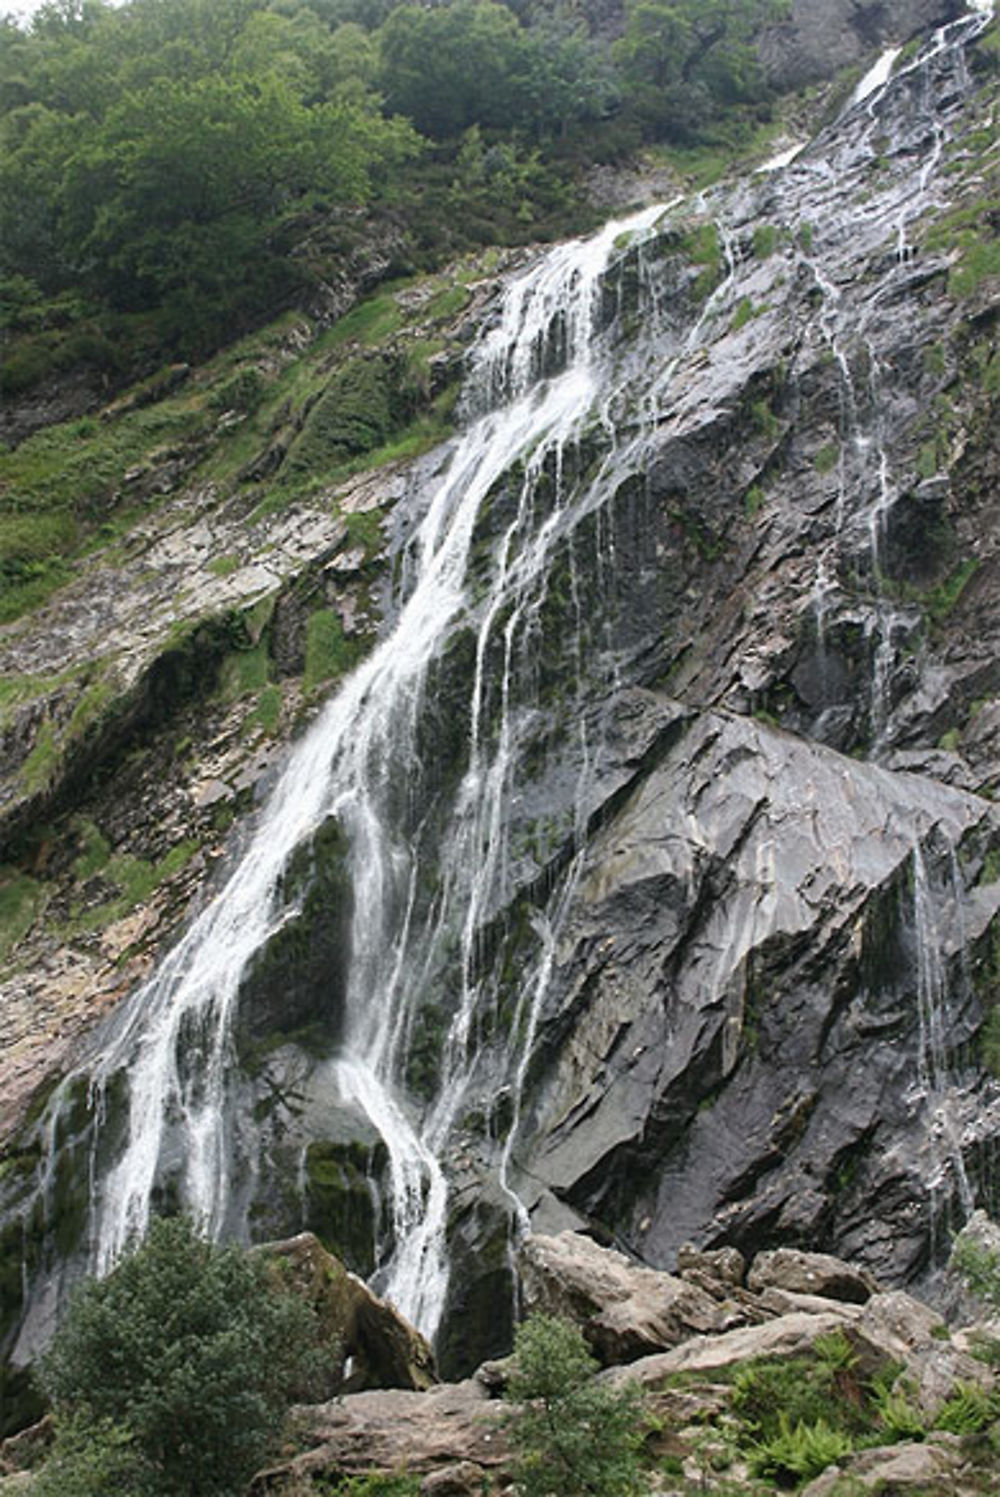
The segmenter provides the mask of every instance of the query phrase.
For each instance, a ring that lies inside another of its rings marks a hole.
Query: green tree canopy
[[[78,1471],[84,1458],[94,1466],[145,1472],[152,1491],[174,1497],[215,1497],[237,1493],[262,1462],[291,1401],[306,1394],[318,1366],[315,1322],[305,1302],[276,1288],[266,1263],[234,1246],[221,1247],[201,1240],[185,1219],[154,1220],[148,1238],[105,1279],[83,1284],[40,1367],[40,1381],[60,1416],[73,1427],[67,1466]]]

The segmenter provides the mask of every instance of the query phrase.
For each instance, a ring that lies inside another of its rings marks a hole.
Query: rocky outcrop
[[[558,1316],[578,1322],[596,1356],[605,1365],[631,1362],[652,1350],[687,1340],[693,1333],[722,1330],[742,1317],[732,1304],[728,1311],[702,1290],[676,1277],[631,1265],[623,1255],[600,1247],[581,1235],[567,1232],[557,1237],[531,1236],[523,1244],[517,1259],[525,1310]]]
[[[902,44],[918,33],[952,20],[964,11],[961,0],[873,0],[793,0],[780,24],[768,28],[761,38],[758,49],[764,73],[773,86],[781,90],[792,89],[830,77],[838,69],[855,66],[884,47]]]
[[[854,1303],[865,1303],[879,1287],[871,1274],[846,1264],[830,1255],[812,1253],[791,1249],[778,1249],[773,1251],[759,1253],[754,1260],[748,1280],[748,1289],[758,1293],[770,1288]]]
[[[337,1365],[335,1381],[337,1392],[384,1388],[424,1391],[437,1383],[433,1354],[424,1337],[391,1305],[377,1296],[325,1249],[312,1233],[303,1233],[288,1241],[264,1244],[253,1250],[281,1267],[278,1282],[304,1298],[314,1311]]]
[[[299,1425],[311,1447],[292,1461],[260,1474],[251,1486],[251,1497],[287,1492],[292,1485],[316,1475],[326,1480],[374,1470],[397,1472],[404,1469],[415,1475],[437,1471],[439,1482],[447,1471],[455,1480],[455,1468],[475,1467],[478,1478],[501,1464],[505,1456],[502,1422],[505,1412],[501,1404],[489,1401],[485,1388],[473,1378],[460,1384],[444,1385],[423,1394],[387,1391],[358,1393],[328,1404],[298,1411]]]
[[[921,778],[851,761],[747,719],[705,716],[665,753],[593,839],[563,936],[536,1073],[536,1104],[520,1155],[531,1199],[541,1201],[536,1181],[587,1216],[624,1225],[646,1259],[666,1265],[684,1240],[736,1243],[751,1252],[765,1233],[808,1245],[822,1237],[891,1278],[914,1272],[924,1251],[907,1227],[907,1176],[916,1192],[925,1138],[914,1130],[904,1079],[920,1070],[921,1033],[914,1001],[924,961],[910,874],[925,846],[938,887],[952,888],[951,850],[995,835],[995,812],[987,802]],[[976,884],[962,900],[964,938],[975,944],[1000,909],[1000,884]],[[656,722],[677,722],[673,704],[646,697],[623,728],[645,721],[643,742],[656,742]],[[970,1128],[991,1128],[996,1106],[988,1083],[960,1102]],[[973,1013],[957,998],[945,1021],[955,1044]],[[955,926],[934,938],[947,962]],[[887,1086],[898,1089],[898,1106],[888,1107]],[[805,1276],[784,1287],[810,1288]]]

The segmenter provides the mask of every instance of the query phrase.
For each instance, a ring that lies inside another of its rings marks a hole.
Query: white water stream
[[[602,338],[608,270],[630,240],[648,235],[666,209],[654,206],[588,240],[558,247],[508,286],[496,319],[475,350],[465,404],[472,414],[409,546],[406,590],[391,632],[342,687],[292,754],[241,863],[147,984],[132,997],[93,1073],[98,1103],[114,1077],[128,1073],[128,1114],[122,1150],[94,1183],[97,1268],[106,1272],[132,1235],[145,1230],[159,1173],[168,1161],[178,1172],[182,1198],[208,1232],[219,1233],[228,1219],[234,1187],[229,1099],[234,1080],[233,1021],[242,978],[251,960],[297,911],[281,903],[281,881],[294,851],[332,817],[349,837],[354,910],[343,1044],[329,1075],[342,1105],[367,1118],[389,1150],[393,1252],[379,1273],[387,1295],[430,1336],[436,1329],[447,1291],[445,1145],[465,1104],[476,1063],[482,933],[495,912],[511,855],[505,825],[516,758],[518,715],[515,676],[521,643],[537,624],[549,563],[582,514],[602,503],[602,468],[583,492],[561,481],[564,456],[595,421],[608,434],[625,382]],[[427,677],[461,614],[474,632],[465,765],[436,860],[434,893],[429,897],[413,822],[394,811],[418,765],[417,731]],[[877,360],[868,359],[868,391],[851,374],[851,359],[868,347],[864,319],[845,327],[837,291],[820,252],[808,258],[822,299],[818,322],[842,373],[841,447],[836,546],[847,522],[867,529],[874,570],[893,478],[877,423]],[[741,267],[739,237],[720,216],[717,225],[728,271],[686,334],[641,391],[632,435],[614,459],[640,470],[645,435],[668,414],[685,370],[728,315]],[[502,1150],[499,1182],[508,1193],[521,1095],[554,956],[559,918],[576,876],[578,858],[568,857],[561,893],[536,921],[534,954],[520,984],[507,1061],[514,1116]],[[428,980],[448,968],[440,1076],[423,1118],[408,1111],[401,1076]],[[491,492],[519,457],[521,465],[483,577],[473,575],[475,528]],[[933,157],[881,202],[886,224],[904,226],[923,205],[943,139],[936,131]],[[573,842],[581,846],[586,788],[596,753],[581,713]],[[816,574],[816,609],[821,632],[836,595],[835,571],[823,555]],[[926,977],[919,999],[933,1058],[933,977]],[[894,57],[856,102],[875,112]],[[891,624],[880,617],[879,670],[891,667]],[[886,691],[876,680],[874,713],[884,716]],[[642,310],[655,324],[662,308],[654,295]],[[587,613],[570,568],[575,607]],[[790,220],[802,211],[787,187]]]
[[[460,440],[415,537],[416,574],[393,631],[344,685],[290,759],[250,847],[233,876],[130,1005],[125,1023],[102,1057],[94,1080],[98,1090],[124,1068],[130,1081],[127,1146],[99,1185],[97,1267],[106,1272],[132,1235],[144,1231],[168,1129],[181,1139],[183,1200],[206,1230],[217,1233],[225,1219],[231,1189],[225,1101],[231,1070],[233,1008],[247,963],[294,911],[283,910],[276,895],[292,852],[329,817],[336,817],[350,837],[355,909],[345,1043],[336,1073],[343,1101],[361,1110],[383,1138],[389,1151],[396,1253],[386,1275],[387,1292],[403,1312],[432,1335],[443,1303],[447,1275],[444,1253],[445,1181],[435,1153],[461,1103],[475,993],[474,947],[503,853],[500,823],[508,763],[509,710],[500,712],[500,745],[483,743],[481,728],[487,646],[505,609],[505,694],[514,634],[533,598],[561,520],[558,504],[532,533],[528,527],[535,479],[588,418],[600,385],[597,318],[601,280],[621,236],[645,233],[664,210],[656,206],[591,238],[560,247],[508,288],[499,320],[476,354],[469,403],[489,407]],[[461,929],[461,992],[447,1038],[443,1084],[428,1124],[420,1132],[398,1101],[392,1085],[419,988],[409,917],[417,871],[408,842],[396,833],[388,803],[413,757],[416,720],[425,674],[465,599],[473,527],[486,495],[520,452],[527,455],[518,511],[501,543],[481,617],[473,692],[470,754],[445,854],[446,886],[438,905],[439,921]],[[563,318],[564,370],[540,384],[541,360],[556,316]]]

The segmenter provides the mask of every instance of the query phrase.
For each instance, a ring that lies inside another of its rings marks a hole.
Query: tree
[[[532,1315],[518,1329],[515,1340],[515,1369],[509,1380],[505,1397],[521,1406],[508,1418],[508,1436],[515,1454],[514,1479],[524,1497],[578,1497],[588,1493],[598,1497],[630,1497],[639,1490],[640,1472],[638,1453],[642,1441],[640,1392],[633,1386],[609,1387],[595,1380],[597,1365],[589,1354],[581,1331],[569,1322],[544,1315]]]
[[[631,107],[651,133],[682,141],[698,139],[718,110],[763,98],[765,91],[757,59],[756,42],[760,29],[780,13],[781,0],[628,0],[625,31],[614,50]]]
[[[103,1280],[83,1284],[38,1371],[42,1387],[54,1403],[60,1423],[74,1426],[62,1458],[78,1484],[63,1476],[64,1489],[87,1492],[80,1470],[106,1473],[93,1492],[154,1493],[159,1497],[221,1497],[239,1492],[264,1459],[290,1403],[307,1394],[324,1361],[314,1317],[304,1301],[278,1288],[268,1264],[235,1246],[218,1246],[201,1239],[185,1218],[154,1220],[148,1237]]]

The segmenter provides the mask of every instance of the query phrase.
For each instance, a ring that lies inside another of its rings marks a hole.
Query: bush
[[[755,1475],[775,1478],[780,1481],[803,1482],[817,1475],[852,1451],[853,1443],[849,1436],[830,1427],[822,1418],[811,1424],[797,1423],[793,1429],[786,1415],[782,1415],[778,1432],[759,1446],[751,1455],[750,1466]]]
[[[62,1457],[78,1483],[49,1486],[52,1492],[156,1493],[156,1497],[221,1497],[239,1492],[264,1459],[291,1401],[308,1395],[323,1361],[314,1318],[305,1303],[276,1286],[272,1268],[234,1246],[221,1247],[202,1240],[186,1219],[155,1220],[146,1239],[105,1280],[82,1285],[39,1368],[40,1383],[53,1402],[62,1428],[71,1427]],[[96,1485],[86,1486],[86,1468],[93,1468]],[[101,1486],[102,1462],[112,1470]],[[116,1485],[118,1468],[125,1468],[124,1484]]]
[[[580,1330],[571,1324],[554,1317],[534,1314],[518,1329],[515,1342],[515,1366],[505,1397],[522,1405],[507,1421],[508,1436],[514,1455],[514,1480],[524,1497],[577,1497],[588,1492],[598,1497],[629,1497],[638,1490],[640,1474],[638,1453],[642,1440],[640,1395],[635,1387],[611,1388],[595,1381],[597,1366],[589,1354]]]

